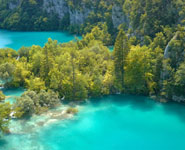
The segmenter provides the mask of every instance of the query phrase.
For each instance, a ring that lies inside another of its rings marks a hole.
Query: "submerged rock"
[[[66,106],[61,106],[53,110],[49,110],[49,111],[43,114],[38,116],[39,115],[33,115],[30,119],[26,120],[15,120],[11,121],[10,126],[10,133],[13,134],[23,134],[36,132],[42,127],[47,126],[51,124],[55,123],[62,120],[69,119],[73,118],[73,113],[68,113],[67,111],[68,107]]]

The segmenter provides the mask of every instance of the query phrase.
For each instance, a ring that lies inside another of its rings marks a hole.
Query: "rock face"
[[[86,21],[85,20],[88,16],[91,11],[88,9],[84,8],[84,10],[83,11],[77,10],[69,10],[70,16],[70,24],[72,25],[76,25],[74,24],[78,25],[82,24]]]
[[[172,100],[178,102],[185,102],[185,97],[181,96],[179,96],[173,95]]]
[[[16,8],[20,5],[20,0],[15,0],[11,2],[10,2],[8,7],[9,7],[10,10],[12,10]]]
[[[63,18],[69,11],[69,9],[67,4],[65,0],[44,0],[43,3],[43,10],[44,10],[49,14],[57,14],[60,19],[64,19]]]
[[[112,19],[114,27],[115,28],[116,28],[121,24],[123,23],[127,25],[128,27],[129,25],[129,21],[128,17],[124,14],[121,7],[116,5],[115,4],[112,8]]]
[[[172,47],[172,43],[176,40],[180,40],[178,39],[178,35],[180,34],[180,31],[177,31],[173,37],[169,42],[166,47],[164,53],[164,61],[168,60],[173,59],[175,58],[176,60],[175,64],[177,69],[184,60],[185,56],[185,52],[183,48],[179,51],[178,46],[175,48],[178,50],[174,50]],[[170,76],[171,70],[168,69],[170,64],[163,63],[163,68],[161,72],[161,83],[162,87],[164,86],[163,83],[164,80],[168,80]],[[179,95],[173,91],[172,91],[173,93],[171,98],[173,101],[180,102],[185,102],[185,97],[183,95]],[[175,71],[175,67],[174,66],[170,66],[174,69]],[[165,97],[168,98],[168,96]],[[162,91],[163,93],[163,90]]]
[[[61,20],[67,15],[69,15],[69,20],[71,25],[80,25],[84,23],[86,18],[88,17],[89,13],[93,11],[93,8],[86,8],[84,4],[81,4],[83,8],[84,9],[78,10],[80,9],[70,9],[68,5],[66,0],[43,0],[43,3],[41,7],[42,10],[40,11],[43,11],[51,15],[55,14],[58,15],[59,19],[61,19]],[[129,26],[129,21],[128,17],[124,14],[121,7],[116,5],[114,5],[112,9],[112,19],[114,27],[115,28],[117,28],[120,24],[124,23]],[[22,0],[15,0],[11,2],[10,2],[8,6],[10,10],[13,10],[17,8],[21,5]]]
[[[87,9],[84,5],[83,10],[74,9],[70,9],[67,4],[66,0],[44,0],[43,3],[43,10],[50,14],[57,14],[61,20],[64,16],[68,14],[69,14],[70,20],[70,24],[73,25],[80,25],[84,23],[86,18],[87,18],[90,12],[94,10]],[[129,21],[128,17],[124,14],[121,7],[114,5],[112,9],[112,19],[114,27],[117,28],[120,24],[124,23],[129,26]]]
[[[167,45],[164,52],[164,58],[167,59],[170,57],[169,55],[170,51],[169,53],[170,47],[170,43],[175,40],[176,40],[178,33],[179,32],[177,32]]]
[[[90,11],[89,9],[84,8],[83,11],[77,10],[71,10],[68,6],[65,0],[44,0],[43,3],[43,10],[44,10],[49,14],[57,14],[59,17],[59,19],[64,19],[62,18],[66,17],[64,16],[69,14],[70,20],[70,24],[73,25],[78,25],[83,24],[88,15]]]

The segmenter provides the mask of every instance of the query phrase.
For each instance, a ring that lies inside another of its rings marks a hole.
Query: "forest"
[[[56,15],[52,16],[39,10],[43,2],[42,0],[22,0],[21,4],[15,11],[11,11],[8,7],[9,1],[0,0],[0,28],[15,30],[66,30],[84,35],[82,40],[77,39],[68,43],[59,43],[55,40],[49,39],[44,47],[36,46],[19,48],[18,52],[9,48],[4,48],[0,50],[0,84],[7,88],[17,88],[22,87],[28,90],[12,105],[3,103],[5,98],[4,94],[0,91],[0,130],[4,132],[8,132],[8,123],[10,119],[10,113],[14,111],[17,118],[24,118],[35,114],[39,114],[57,106],[63,99],[69,102],[80,102],[90,98],[123,93],[149,96],[160,101],[170,101],[185,102],[185,29],[184,25],[185,21],[185,6],[183,0],[124,0],[126,1],[118,0],[111,1],[97,0],[93,1],[85,0],[66,0],[71,9],[82,9],[81,2],[87,7],[91,7],[96,6],[87,18],[84,23],[79,26],[70,25],[68,16],[63,20],[58,19]],[[121,5],[124,13],[128,16],[129,24],[123,23],[118,28],[114,28],[111,19],[112,8],[114,4]],[[108,49],[108,45],[114,45],[113,53]]]

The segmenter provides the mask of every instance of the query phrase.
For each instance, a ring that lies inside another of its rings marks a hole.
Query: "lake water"
[[[8,98],[5,99],[5,102],[9,102],[10,104],[14,104],[13,103],[15,100],[15,98],[20,96],[24,93],[25,89],[21,88],[16,88],[18,89],[4,89],[2,90],[3,92]]]
[[[110,46],[108,47],[111,52],[113,52],[114,48],[114,46]]]
[[[26,129],[26,123],[23,123],[19,133],[6,136],[0,140],[0,150],[185,150],[185,106],[180,104],[172,103],[162,104],[154,101],[146,97],[121,95],[117,95],[113,96],[109,96],[93,100],[92,102],[79,107],[80,112],[73,119],[67,120],[59,120],[54,123],[38,127],[38,130],[33,130],[34,124],[34,120],[30,123],[30,127]],[[20,128],[21,124],[16,126],[16,122],[14,120],[14,128]]]
[[[20,32],[14,31],[0,30],[0,48],[7,48],[5,47],[11,48],[17,50],[23,46],[28,47],[33,45],[37,45],[44,46],[45,43],[47,42],[48,38],[52,38],[53,40],[57,40],[61,43],[69,42],[70,41],[75,39],[75,35],[72,35],[66,32]],[[80,36],[76,36],[80,39],[82,38]]]

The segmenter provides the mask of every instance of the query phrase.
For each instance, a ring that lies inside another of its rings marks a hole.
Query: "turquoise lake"
[[[44,46],[45,43],[47,42],[48,38],[52,38],[53,40],[57,40],[61,43],[65,43],[75,39],[75,37],[79,37],[77,38],[81,39],[81,36],[78,36],[72,35],[66,32],[20,32],[14,31],[0,30],[0,48],[11,48],[17,50],[23,46],[28,47],[33,45],[37,45]]]
[[[116,95],[92,100],[93,101],[78,107],[80,111],[73,119],[63,120],[57,120],[56,122],[43,126],[38,127],[38,130],[33,130],[34,126],[34,119],[27,128],[26,122],[30,122],[28,120],[16,126],[16,121],[14,121],[13,129],[19,128],[22,124],[22,129],[26,133],[11,134],[0,140],[0,150],[185,150],[185,106],[175,103],[162,104],[145,97],[140,96]]]
[[[2,90],[4,94],[8,97],[5,101],[11,103],[9,104],[13,104],[13,103],[15,100],[15,98],[21,96],[24,92],[25,90],[21,88],[17,88],[19,89],[10,89],[6,90],[8,89],[4,90],[5,89]]]

